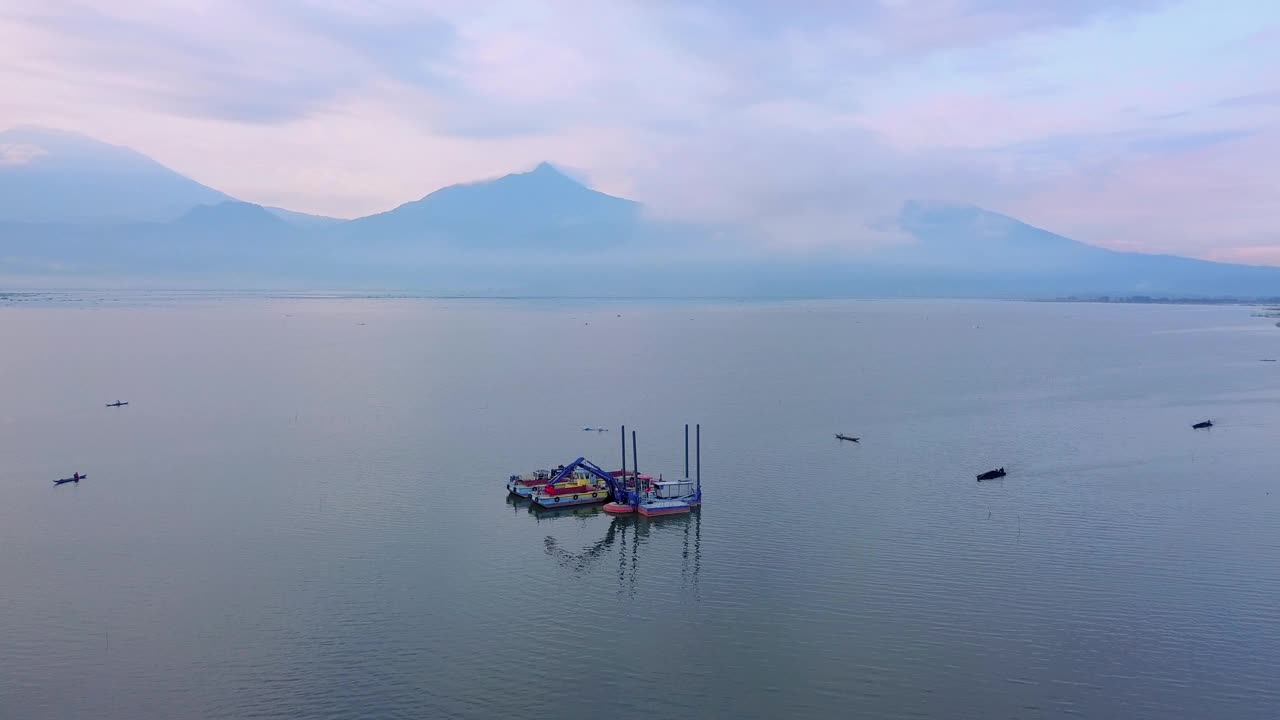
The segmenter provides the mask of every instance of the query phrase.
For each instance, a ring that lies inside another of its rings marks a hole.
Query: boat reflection
[[[524,514],[533,516],[537,521],[552,520],[557,518],[580,517],[592,517],[603,514],[600,505],[573,505],[562,507],[545,508],[533,502],[529,498],[508,494],[505,498],[506,503],[515,515]]]
[[[604,515],[601,505],[583,505],[560,507],[546,508],[531,501],[521,503],[526,513],[533,516],[538,522],[560,518],[569,518],[574,517],[581,518],[594,517],[598,515]]]
[[[522,511],[526,510],[531,503],[528,498],[522,498],[512,494],[507,494],[505,497],[506,504],[512,509],[513,513],[518,514]]]
[[[577,576],[591,572],[607,558],[616,557],[619,588],[633,590],[642,568],[652,568],[654,572],[663,572],[662,567],[671,568],[678,562],[682,586],[696,590],[701,564],[701,511],[696,509],[686,515],[666,517],[658,523],[635,515],[611,515],[602,538],[578,551],[567,549],[554,537],[549,535],[544,540],[546,554],[556,561],[559,566]],[[597,505],[577,509],[583,514],[604,514]],[[672,538],[678,542],[679,557],[670,552]],[[572,507],[556,513],[570,514]]]

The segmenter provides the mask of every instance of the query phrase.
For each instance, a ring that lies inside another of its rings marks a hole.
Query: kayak
[[[78,483],[79,480],[87,478],[87,474],[85,475],[80,475],[77,479],[76,477],[59,479],[52,482],[56,485],[73,482]]]

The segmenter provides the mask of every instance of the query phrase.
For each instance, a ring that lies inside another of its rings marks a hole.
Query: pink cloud
[[[1274,219],[1274,199],[1280,189],[1280,169],[1258,159],[1280,156],[1280,129],[1274,129],[1186,151],[1130,155],[1117,161],[1101,172],[1068,174],[1021,199],[1012,201],[1002,210],[1057,232],[1115,249],[1183,254],[1212,259],[1231,257],[1267,257],[1264,248],[1276,243],[1278,236]]]
[[[1095,131],[1106,125],[1097,115],[1085,112],[1064,102],[1038,101],[1017,101],[991,95],[942,94],[930,96],[886,107],[863,116],[863,125],[900,148],[911,149],[938,147],[982,148],[1015,144],[1055,135]]]
[[[1203,257],[1207,259],[1221,262],[1260,265],[1271,265],[1280,266],[1280,243],[1276,245],[1212,249]]]
[[[24,165],[41,156],[46,154],[45,150],[37,146],[26,144],[11,144],[0,144],[0,166],[11,166]]]

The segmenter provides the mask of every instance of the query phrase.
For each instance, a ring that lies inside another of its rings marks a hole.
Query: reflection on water
[[[603,537],[577,551],[567,549],[552,535],[546,536],[544,542],[547,555],[553,558],[561,568],[578,575],[585,574],[604,564],[609,555],[616,555],[619,589],[634,589],[638,575],[644,567],[669,576],[677,568],[682,587],[694,591],[696,597],[698,575],[701,567],[701,509],[694,509],[690,513],[651,520],[634,514],[612,515],[599,512],[609,518]],[[648,540],[658,534],[679,536],[679,546],[651,546]],[[672,553],[672,549],[679,549],[678,556]]]

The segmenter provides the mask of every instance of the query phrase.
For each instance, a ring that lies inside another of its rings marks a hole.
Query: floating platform
[[[649,499],[641,502],[637,509],[640,515],[648,517],[688,513],[691,509],[691,504],[683,500]]]

